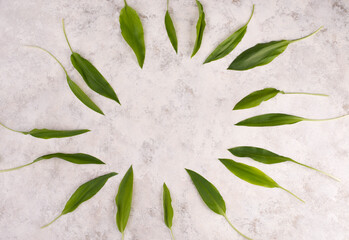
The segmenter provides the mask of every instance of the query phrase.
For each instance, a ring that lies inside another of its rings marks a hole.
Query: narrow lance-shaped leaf
[[[208,56],[204,63],[208,63],[212,61],[215,61],[224,57],[234,50],[235,48],[240,42],[244,36],[247,30],[247,27],[253,15],[254,11],[254,6],[253,4],[252,12],[249,19],[247,23],[231,35],[216,47],[214,51]]]
[[[123,9],[121,10],[119,18],[121,33],[123,37],[128,44],[134,52],[137,58],[140,67],[142,68],[144,63],[145,57],[145,52],[144,33],[142,23],[136,11],[127,4],[126,0],[124,0],[125,5]]]
[[[301,94],[319,96],[327,96],[329,95],[313,93],[297,92],[286,92],[273,88],[265,88],[260,90],[252,92],[241,100],[234,106],[233,110],[237,110],[244,109],[252,108],[258,106],[264,101],[266,101],[274,97],[278,94]]]
[[[261,43],[254,46],[248,49],[243,52],[232,62],[228,68],[228,70],[236,70],[241,71],[251,69],[255,67],[265,65],[269,63],[286,50],[287,46],[291,43],[293,43],[309,37],[313,35],[319,31],[322,27],[319,28],[319,29],[312,33],[307,36],[298,39],[292,40],[287,40],[273,41],[266,43]]]
[[[228,159],[219,159],[223,165],[235,175],[241,179],[252,184],[269,188],[279,188],[284,190],[292,195],[301,201],[304,202],[304,201],[288,190],[282,187],[278,184],[270,177],[260,170],[254,167]]]
[[[30,135],[37,138],[47,139],[56,138],[61,138],[70,137],[82,134],[91,131],[87,129],[71,130],[60,130],[40,129],[34,129],[28,132],[20,131],[15,130],[8,127],[1,123],[0,124],[0,125],[9,130],[10,130],[14,132],[21,133],[25,135]]]
[[[63,160],[76,164],[106,164],[97,158],[87,154],[81,153],[70,154],[62,153],[52,153],[54,154],[50,154],[44,155],[35,159],[34,161],[24,165],[13,168],[8,169],[0,170],[0,174],[2,172],[7,172],[23,168],[24,167],[28,166],[40,161],[55,158],[63,159]]]
[[[178,42],[175,28],[173,22],[169,13],[169,0],[167,0],[167,10],[165,16],[165,25],[168,36],[173,47],[177,54],[178,50]]]
[[[328,176],[338,181],[339,181],[339,179],[327,173],[312,167],[296,161],[290,158],[282,156],[265,149],[256,147],[248,146],[238,146],[227,150],[237,157],[247,157],[264,164],[273,164],[280,163],[288,161],[293,162],[302,166],[312,169]]]
[[[226,207],[224,199],[214,185],[207,180],[199,174],[191,170],[187,169],[186,170],[195,186],[205,204],[214,212],[218,214],[223,216],[229,224],[236,232],[242,236],[247,239],[251,239],[243,234],[237,229],[235,228],[229,220],[226,215]]]
[[[345,115],[337,117],[325,119],[310,119],[296,116],[287,114],[277,113],[268,113],[270,114],[265,114],[252,117],[239,122],[234,125],[241,126],[258,127],[277,126],[282,125],[293,124],[297,123],[301,121],[325,121],[332,120],[347,116],[348,115]]]
[[[57,217],[51,222],[46,225],[45,225],[41,228],[44,228],[50,225],[62,216],[68,213],[72,212],[81,204],[86,201],[90,199],[104,186],[108,179],[118,174],[114,172],[112,172],[98,177],[85,183],[78,188],[73,194],[67,202],[63,210],[59,216]]]
[[[116,197],[115,200],[117,208],[116,222],[119,230],[122,234],[122,239],[124,239],[124,233],[128,220],[130,213],[132,201],[133,187],[133,170],[132,166],[131,166],[123,178],[119,186],[118,192]]]
[[[166,184],[164,182],[163,187],[163,199],[164,217],[164,221],[166,225],[170,230],[171,236],[173,240],[175,239],[173,233],[172,229],[173,213],[172,201],[171,197],[170,192]]]
[[[47,50],[38,46],[28,46],[40,49],[46,52],[57,61],[64,71],[66,75],[67,82],[69,87],[76,97],[85,105],[94,111],[103,115],[105,115],[104,114],[100,108],[88,97],[85,93],[69,76],[66,70],[60,61],[51,53]]]
[[[196,1],[199,12],[199,18],[197,22],[196,29],[196,39],[195,43],[191,57],[192,57],[197,53],[200,48],[202,42],[204,30],[206,25],[205,18],[205,13],[204,13],[202,4],[197,0]]]
[[[80,74],[86,83],[89,87],[91,89],[101,95],[108,98],[113,100],[120,104],[119,100],[115,92],[111,86],[99,71],[88,60],[84,58],[78,53],[74,52],[68,40],[65,28],[64,20],[62,20],[63,30],[67,43],[72,53],[71,56],[71,61],[74,67]]]

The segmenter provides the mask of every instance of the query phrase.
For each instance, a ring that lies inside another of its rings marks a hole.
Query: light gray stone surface
[[[294,125],[269,128],[250,128],[233,126],[236,122],[254,115],[272,112],[281,112],[312,118],[326,118],[349,113],[349,13],[349,2],[332,0],[256,1],[256,10],[244,39],[232,54],[221,60],[207,65],[201,65],[205,58],[219,42],[246,22],[250,14],[253,2],[234,0],[202,0],[206,15],[207,24],[201,49],[194,58],[190,58],[195,38],[195,26],[198,15],[195,0],[170,0],[170,10],[177,30],[179,42],[179,55],[175,54],[167,37],[163,23],[166,6],[165,0],[128,1],[140,14],[145,30],[146,58],[143,70],[138,67],[135,57],[121,36],[118,18],[124,1],[90,1],[0,0],[0,122],[18,130],[37,128],[72,129],[89,128],[93,132],[67,139],[40,140],[0,128],[0,168],[14,167],[31,161],[41,155],[54,152],[85,152],[100,158],[108,164],[104,166],[78,166],[57,159],[39,163],[18,171],[0,174],[0,240],[99,240],[122,239],[115,223],[116,208],[114,202],[119,181],[132,163],[135,175],[134,200],[125,239],[134,240],[157,240],[170,239],[169,231],[163,223],[161,195],[164,180],[171,190],[175,215],[173,229],[177,240],[203,240],[242,239],[229,226],[222,217],[211,212],[203,203],[183,168],[189,168],[200,172],[217,187],[226,201],[228,215],[235,226],[247,235],[257,240],[345,240],[349,239],[349,118],[326,122],[305,122]],[[273,165],[258,164],[248,159],[235,159],[259,168],[305,200],[305,205],[282,190],[261,188],[247,183],[234,176],[216,160],[220,157],[232,157],[226,149],[238,145],[249,145],[263,147],[333,174],[343,180],[339,182],[292,163]],[[309,39],[290,45],[284,53],[269,65],[244,72],[225,71],[231,61],[245,49],[257,43],[282,39],[294,39],[308,34],[323,25],[323,30]],[[64,38],[61,26],[61,18],[65,18],[68,36],[74,49],[93,62],[110,82],[122,102],[122,106],[91,92],[69,62],[70,52]],[[86,181],[109,171],[118,171],[119,175],[109,180],[103,189],[92,199],[80,206],[76,211],[61,218],[49,228],[41,230],[40,226],[50,221],[59,214],[67,200],[77,187]],[[291,96],[280,96],[254,109],[232,112],[232,108],[237,101],[249,93],[265,87],[274,87],[282,90],[327,93],[331,97]],[[81,104],[70,91],[61,67],[44,52],[24,47],[25,44],[35,44],[48,49],[60,59],[72,77],[106,113],[105,117],[97,114]]]

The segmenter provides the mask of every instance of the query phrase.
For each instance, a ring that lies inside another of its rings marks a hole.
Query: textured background
[[[219,42],[246,22],[251,12],[252,1],[226,0],[202,0],[206,15],[207,26],[201,48],[194,58],[190,59],[195,37],[195,26],[198,15],[195,1],[171,0],[170,7],[179,38],[179,55],[175,54],[167,37],[163,23],[166,6],[166,1],[151,0],[145,1],[129,0],[129,4],[139,12],[144,26],[147,51],[144,69],[139,69],[135,57],[121,36],[118,19],[123,1],[90,1],[0,0],[0,121],[10,127],[23,131],[38,128],[70,129],[89,128],[93,132],[67,139],[42,140],[18,134],[0,127],[0,168],[14,167],[31,161],[41,155],[54,152],[86,152],[106,161],[106,166],[79,166],[55,159],[39,163],[18,171],[0,174],[0,240],[68,240],[121,239],[115,223],[116,208],[114,202],[119,181],[132,163],[135,174],[134,200],[125,239],[140,240],[157,240],[170,239],[169,233],[163,222],[161,201],[162,185],[165,180],[171,191],[175,213],[173,230],[177,239],[196,240],[242,239],[228,225],[222,217],[214,214],[204,205],[183,168],[189,168],[200,172],[219,189],[227,204],[227,214],[238,229],[254,239],[310,240],[349,239],[349,118],[326,122],[305,122],[294,125],[269,128],[234,127],[236,122],[254,115],[272,112],[280,112],[313,118],[326,118],[349,113],[349,42],[349,2],[344,0],[257,1],[255,13],[244,39],[231,55],[221,60],[207,65],[201,65],[205,58]],[[248,184],[234,176],[217,161],[217,157],[232,157],[226,149],[238,145],[249,145],[262,147],[331,173],[342,179],[340,183],[315,172],[291,163],[268,166],[256,163],[248,159],[235,159],[259,168],[271,176],[281,185],[291,190],[305,200],[303,204],[282,190],[264,188]],[[294,39],[308,34],[322,25],[325,29],[309,39],[293,44],[279,57],[269,65],[244,72],[226,71],[227,66],[243,50],[259,42],[282,39]],[[70,52],[64,38],[61,26],[62,17],[66,20],[67,33],[73,48],[95,64],[113,86],[122,102],[122,107],[88,89],[69,61]],[[42,230],[38,228],[59,214],[67,200],[77,187],[86,181],[109,171],[116,171],[121,174],[110,179],[102,190],[92,199],[82,205],[73,213],[64,216],[49,228]],[[327,93],[332,97],[280,96],[254,109],[232,112],[235,103],[250,92],[266,87],[274,87],[282,90]],[[70,91],[61,67],[44,52],[23,47],[24,44],[36,44],[51,50],[62,62],[72,77],[106,113],[105,118],[83,106]]]

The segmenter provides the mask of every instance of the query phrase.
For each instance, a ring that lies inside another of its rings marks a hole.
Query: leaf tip
[[[133,165],[131,165],[127,172],[131,172],[133,175]]]
[[[110,174],[111,176],[115,176],[119,174],[116,172],[111,172]]]
[[[208,56],[203,63],[204,64],[208,63],[212,61],[210,58],[210,56]]]
[[[113,99],[113,100],[121,106],[121,103],[117,97]]]
[[[165,182],[163,184],[163,188],[166,189],[168,188]]]

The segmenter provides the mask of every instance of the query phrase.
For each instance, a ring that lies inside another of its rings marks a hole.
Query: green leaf
[[[288,95],[293,94],[300,94],[318,96],[329,96],[325,94],[314,93],[300,92],[286,92],[273,88],[264,88],[264,89],[253,92],[248,95],[238,102],[235,106],[233,110],[237,110],[244,109],[252,108],[258,106],[264,101],[266,101],[274,97],[279,93]]]
[[[133,50],[137,58],[140,67],[142,68],[144,63],[145,56],[145,52],[144,33],[142,23],[137,13],[134,9],[127,5],[126,0],[124,0],[126,6],[121,10],[119,18],[121,33],[123,37],[128,44]]]
[[[71,80],[71,78],[67,75],[66,74],[67,81],[69,86],[71,90],[74,94],[81,102],[94,111],[103,115],[104,115],[103,111],[93,102],[75,82]]]
[[[67,43],[72,53],[70,58],[72,63],[74,67],[80,74],[86,83],[89,87],[91,89],[101,95],[108,98],[113,100],[120,104],[119,100],[115,92],[111,86],[103,76],[88,60],[84,58],[79,54],[73,51],[66,34],[64,20],[62,20],[63,30]],[[68,79],[67,79],[70,87],[74,93],[79,95],[78,98],[82,98],[86,100],[86,96],[82,95],[80,91],[76,87],[74,84],[71,86]],[[72,88],[73,85],[74,91]]]
[[[286,50],[287,46],[291,43],[304,39],[313,35],[319,31],[322,27],[319,28],[319,29],[305,37],[293,40],[287,40],[273,41],[271,42],[258,44],[248,49],[243,52],[232,62],[228,68],[230,70],[239,70],[239,71],[251,69],[255,67],[265,65],[269,63]]]
[[[231,148],[227,150],[237,157],[246,157],[251,158],[256,161],[266,164],[271,164],[280,163],[288,161],[292,161],[292,159],[276,154],[265,149],[255,147],[247,146],[238,146],[240,147]]]
[[[304,118],[292,115],[285,114],[279,113],[271,113],[269,114],[265,114],[252,117],[239,122],[234,125],[241,126],[259,127],[274,126],[285,125],[289,124],[293,124],[297,123],[301,121],[325,121],[338,119],[349,115],[343,115],[338,117],[323,119],[312,119]]]
[[[304,118],[292,115],[277,113],[269,113],[271,114],[266,114],[255,116],[239,122],[234,125],[241,126],[259,127],[272,126],[276,126],[290,124],[294,124],[307,119],[304,119]]]
[[[252,184],[270,188],[280,187],[279,186],[273,179],[268,176],[263,172],[256,168],[245,164],[236,162],[232,160],[226,159],[219,159],[221,162],[223,164],[235,175],[241,179]]]
[[[207,180],[199,174],[191,170],[187,169],[186,170],[187,172],[191,178],[202,199],[211,210],[216,213],[221,215],[225,215],[226,211],[226,208],[225,203],[221,195],[214,185],[212,184]]]
[[[202,199],[209,208],[214,212],[218,214],[223,216],[232,228],[239,234],[243,237],[250,240],[252,239],[248,237],[241,233],[238,229],[234,227],[227,217],[226,214],[226,207],[224,199],[214,185],[207,180],[199,174],[191,170],[187,169],[186,170],[200,195]]]
[[[278,184],[271,178],[263,172],[260,170],[254,167],[228,159],[219,159],[224,166],[235,175],[241,179],[252,184],[269,188],[279,188],[284,190],[291,194],[298,199],[303,202],[305,202],[304,201],[286,189],[282,187]]]
[[[66,70],[60,61],[51,53],[47,50],[38,46],[35,46],[31,45],[27,47],[32,47],[40,49],[46,52],[58,62],[64,71],[66,75],[67,82],[71,90],[74,94],[81,102],[94,111],[103,115],[105,115],[104,114],[100,108],[86,95],[83,91],[69,76]]]
[[[247,23],[231,35],[216,47],[214,51],[208,56],[204,63],[208,63],[212,61],[215,61],[224,57],[234,50],[235,48],[240,42],[244,36],[247,30],[247,27],[253,15],[254,11],[254,4],[253,7],[252,12],[249,19]]]
[[[133,170],[132,166],[131,166],[120,183],[117,195],[115,199],[117,209],[116,222],[119,230],[124,236],[124,231],[126,227],[130,213],[132,201],[133,185]]]
[[[113,100],[120,104],[120,102],[115,92],[111,86],[107,81],[95,67],[86,59],[81,56],[78,53],[74,52],[71,55],[71,61],[74,67],[80,74],[88,86],[94,91],[98,93],[103,96]]]
[[[169,13],[168,8],[169,0],[167,0],[167,10],[165,16],[165,25],[168,36],[173,47],[177,54],[178,50],[178,43],[177,39],[176,32],[173,22]]]
[[[28,132],[18,131],[8,127],[1,123],[0,122],[0,126],[2,126],[7,129],[14,132],[21,133],[25,135],[32,135],[33,137],[46,139],[55,138],[62,138],[74,136],[85,133],[91,131],[87,129],[75,130],[59,130],[39,129],[34,129]]]
[[[264,101],[266,101],[274,97],[279,93],[281,92],[281,91],[274,88],[267,88],[253,92],[245,97],[237,103],[233,109],[234,110],[246,109],[255,107],[259,105]]]
[[[202,41],[204,30],[206,25],[205,18],[205,13],[204,13],[202,4],[197,0],[196,1],[199,12],[199,18],[197,22],[196,29],[196,39],[193,51],[191,57],[192,57],[197,53],[200,48]]]
[[[75,164],[106,164],[100,160],[99,159],[87,154],[79,153],[72,154],[58,153],[52,153],[54,154],[50,154],[42,156],[34,160],[33,162],[23,165],[13,168],[8,169],[0,170],[0,174],[2,172],[7,172],[23,168],[30,165],[40,161],[55,158],[59,158]]]
[[[313,170],[317,171],[334,179],[338,181],[340,181],[339,179],[325,172],[320,170],[304,164],[296,161],[290,158],[282,156],[265,149],[256,147],[246,146],[238,146],[240,147],[236,147],[229,149],[228,149],[232,154],[238,157],[247,157],[252,159],[261,163],[268,164],[282,163],[283,162],[290,161]]]
[[[52,154],[48,154],[40,157],[35,160],[34,161],[34,162],[38,162],[38,161],[50,159],[55,158],[59,158],[72,163],[77,164],[106,164],[94,156],[82,153],[66,154],[68,153],[54,153]]]
[[[57,138],[61,138],[70,137],[82,134],[91,131],[87,129],[75,130],[59,130],[41,129],[34,129],[29,132],[21,132],[26,135],[28,134],[34,137],[39,138],[46,139]]]
[[[48,224],[43,226],[42,228],[44,228],[50,225],[57,220],[57,219],[66,214],[72,212],[81,204],[86,201],[90,199],[104,186],[108,179],[118,174],[114,172],[111,172],[111,173],[100,176],[81,185],[73,194],[67,202],[61,214]]]
[[[172,226],[173,216],[172,200],[171,197],[170,192],[166,184],[164,182],[163,187],[163,199],[164,217],[164,221],[166,225],[170,230]]]

